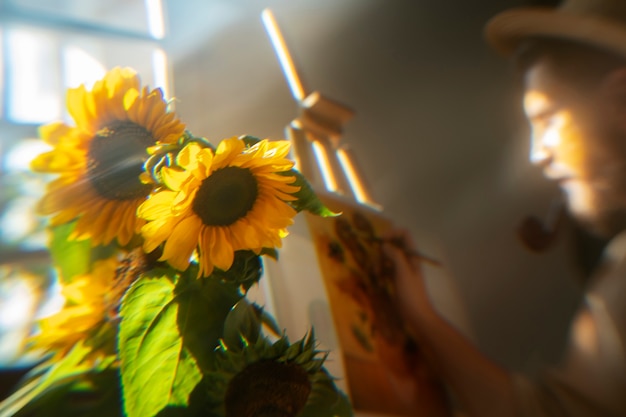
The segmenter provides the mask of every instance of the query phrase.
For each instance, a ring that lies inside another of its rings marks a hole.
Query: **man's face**
[[[557,182],[565,194],[570,212],[593,231],[601,235],[610,236],[626,228],[626,134],[609,114],[608,98],[602,94],[600,86],[594,90],[578,88],[557,76],[546,61],[539,61],[527,71],[524,100],[524,109],[532,129],[531,162],[542,167],[547,178]]]

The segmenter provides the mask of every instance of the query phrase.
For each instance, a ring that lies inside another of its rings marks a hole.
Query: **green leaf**
[[[237,286],[242,286],[246,291],[260,280],[263,271],[262,264],[260,257],[250,250],[241,250],[235,252],[234,259],[232,266],[226,271],[216,268],[210,278],[216,278],[230,283]]]
[[[177,284],[176,293],[180,304],[186,309],[184,315],[179,313],[178,327],[183,339],[184,345],[194,357],[202,370],[208,369],[215,353],[215,349],[223,335],[224,321],[234,305],[242,298],[239,288],[239,284],[210,278],[198,280],[195,273],[188,271]]]
[[[149,276],[141,277],[130,289],[122,302],[119,341],[124,408],[129,417],[152,417],[168,405],[185,406],[192,391],[201,379],[201,375],[194,358],[183,346],[183,340],[179,331],[179,321],[187,322],[189,306],[174,294],[175,285],[167,270],[160,270]]]
[[[195,387],[202,377],[200,374],[194,358],[191,355],[187,349],[183,348],[181,354],[175,379],[173,383],[172,396],[168,404],[172,406],[187,406],[189,401],[191,392]],[[191,377],[196,382],[190,382]]]
[[[257,304],[253,304],[253,308],[254,307],[263,325],[272,332],[273,335],[280,337],[282,332],[273,316],[266,312],[263,307],[258,306]]]
[[[260,253],[260,255],[264,256],[268,256],[273,259],[277,261],[278,261],[279,256],[278,251],[274,248],[263,248]]]
[[[215,147],[209,142],[209,140],[203,137],[198,137],[194,136],[191,132],[187,131],[186,130],[181,140],[182,148],[190,143],[194,142],[205,148],[209,148],[215,151]]]
[[[253,136],[247,135],[243,135],[245,136],[240,136],[239,139],[243,141],[246,146],[246,148],[252,147],[253,146],[261,141],[261,139]]]
[[[42,396],[53,390],[73,382],[93,369],[91,364],[83,362],[87,355],[91,352],[91,348],[84,346],[82,342],[79,342],[70,350],[66,356],[55,362],[47,362],[35,369],[38,374],[26,381],[16,392],[0,403],[0,417],[9,417],[14,415],[27,405],[36,401]]]
[[[53,262],[58,269],[64,282],[71,282],[73,277],[90,272],[92,264],[95,260],[104,259],[112,256],[117,249],[116,244],[92,247],[90,239],[82,240],[74,240],[69,238],[75,228],[76,221],[74,221],[50,228],[51,236],[49,247],[50,252]]]
[[[353,416],[352,408],[348,397],[336,387],[332,379],[325,370],[321,370],[314,375],[313,387],[306,404],[303,410],[299,413],[297,417],[349,417]]]
[[[51,256],[54,263],[58,269],[63,280],[69,282],[75,276],[87,273],[91,270],[91,242],[88,240],[77,241],[68,239],[75,227],[75,222],[71,222],[51,228],[51,238],[49,247]]]
[[[226,345],[229,349],[238,350],[245,347],[244,338],[247,343],[254,344],[258,340],[260,333],[262,323],[258,314],[253,305],[243,298],[231,309],[224,322],[224,332],[223,339]]]
[[[305,210],[313,214],[324,217],[330,217],[337,216],[341,213],[335,213],[326,207],[316,194],[311,186],[304,176],[298,171],[292,168],[291,170],[277,173],[286,176],[295,176],[297,180],[289,185],[301,187],[299,191],[293,194],[298,200],[288,203],[299,212]]]
[[[122,404],[119,391],[119,374],[118,369],[109,368],[100,372],[91,372],[70,383],[55,387],[47,392],[35,401],[30,403],[14,417],[52,416],[75,417],[123,417]]]

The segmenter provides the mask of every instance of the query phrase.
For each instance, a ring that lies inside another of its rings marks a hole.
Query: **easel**
[[[350,149],[340,142],[344,124],[354,116],[354,111],[342,104],[326,97],[318,91],[308,93],[303,84],[273,14],[269,8],[262,11],[262,20],[268,34],[292,94],[300,110],[299,115],[286,126],[286,136],[291,141],[297,169],[316,187],[351,198],[380,212],[383,208],[373,201]]]

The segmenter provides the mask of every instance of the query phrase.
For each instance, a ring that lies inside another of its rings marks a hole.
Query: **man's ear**
[[[610,72],[603,80],[600,86],[600,92],[604,105],[603,110],[607,110],[605,116],[608,116],[615,125],[620,127],[626,133],[626,65]]]

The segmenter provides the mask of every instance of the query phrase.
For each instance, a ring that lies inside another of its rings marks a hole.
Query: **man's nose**
[[[540,166],[544,166],[550,163],[554,155],[554,148],[558,142],[558,132],[553,129],[539,131],[533,128],[531,135],[531,143],[529,159],[531,163]]]

